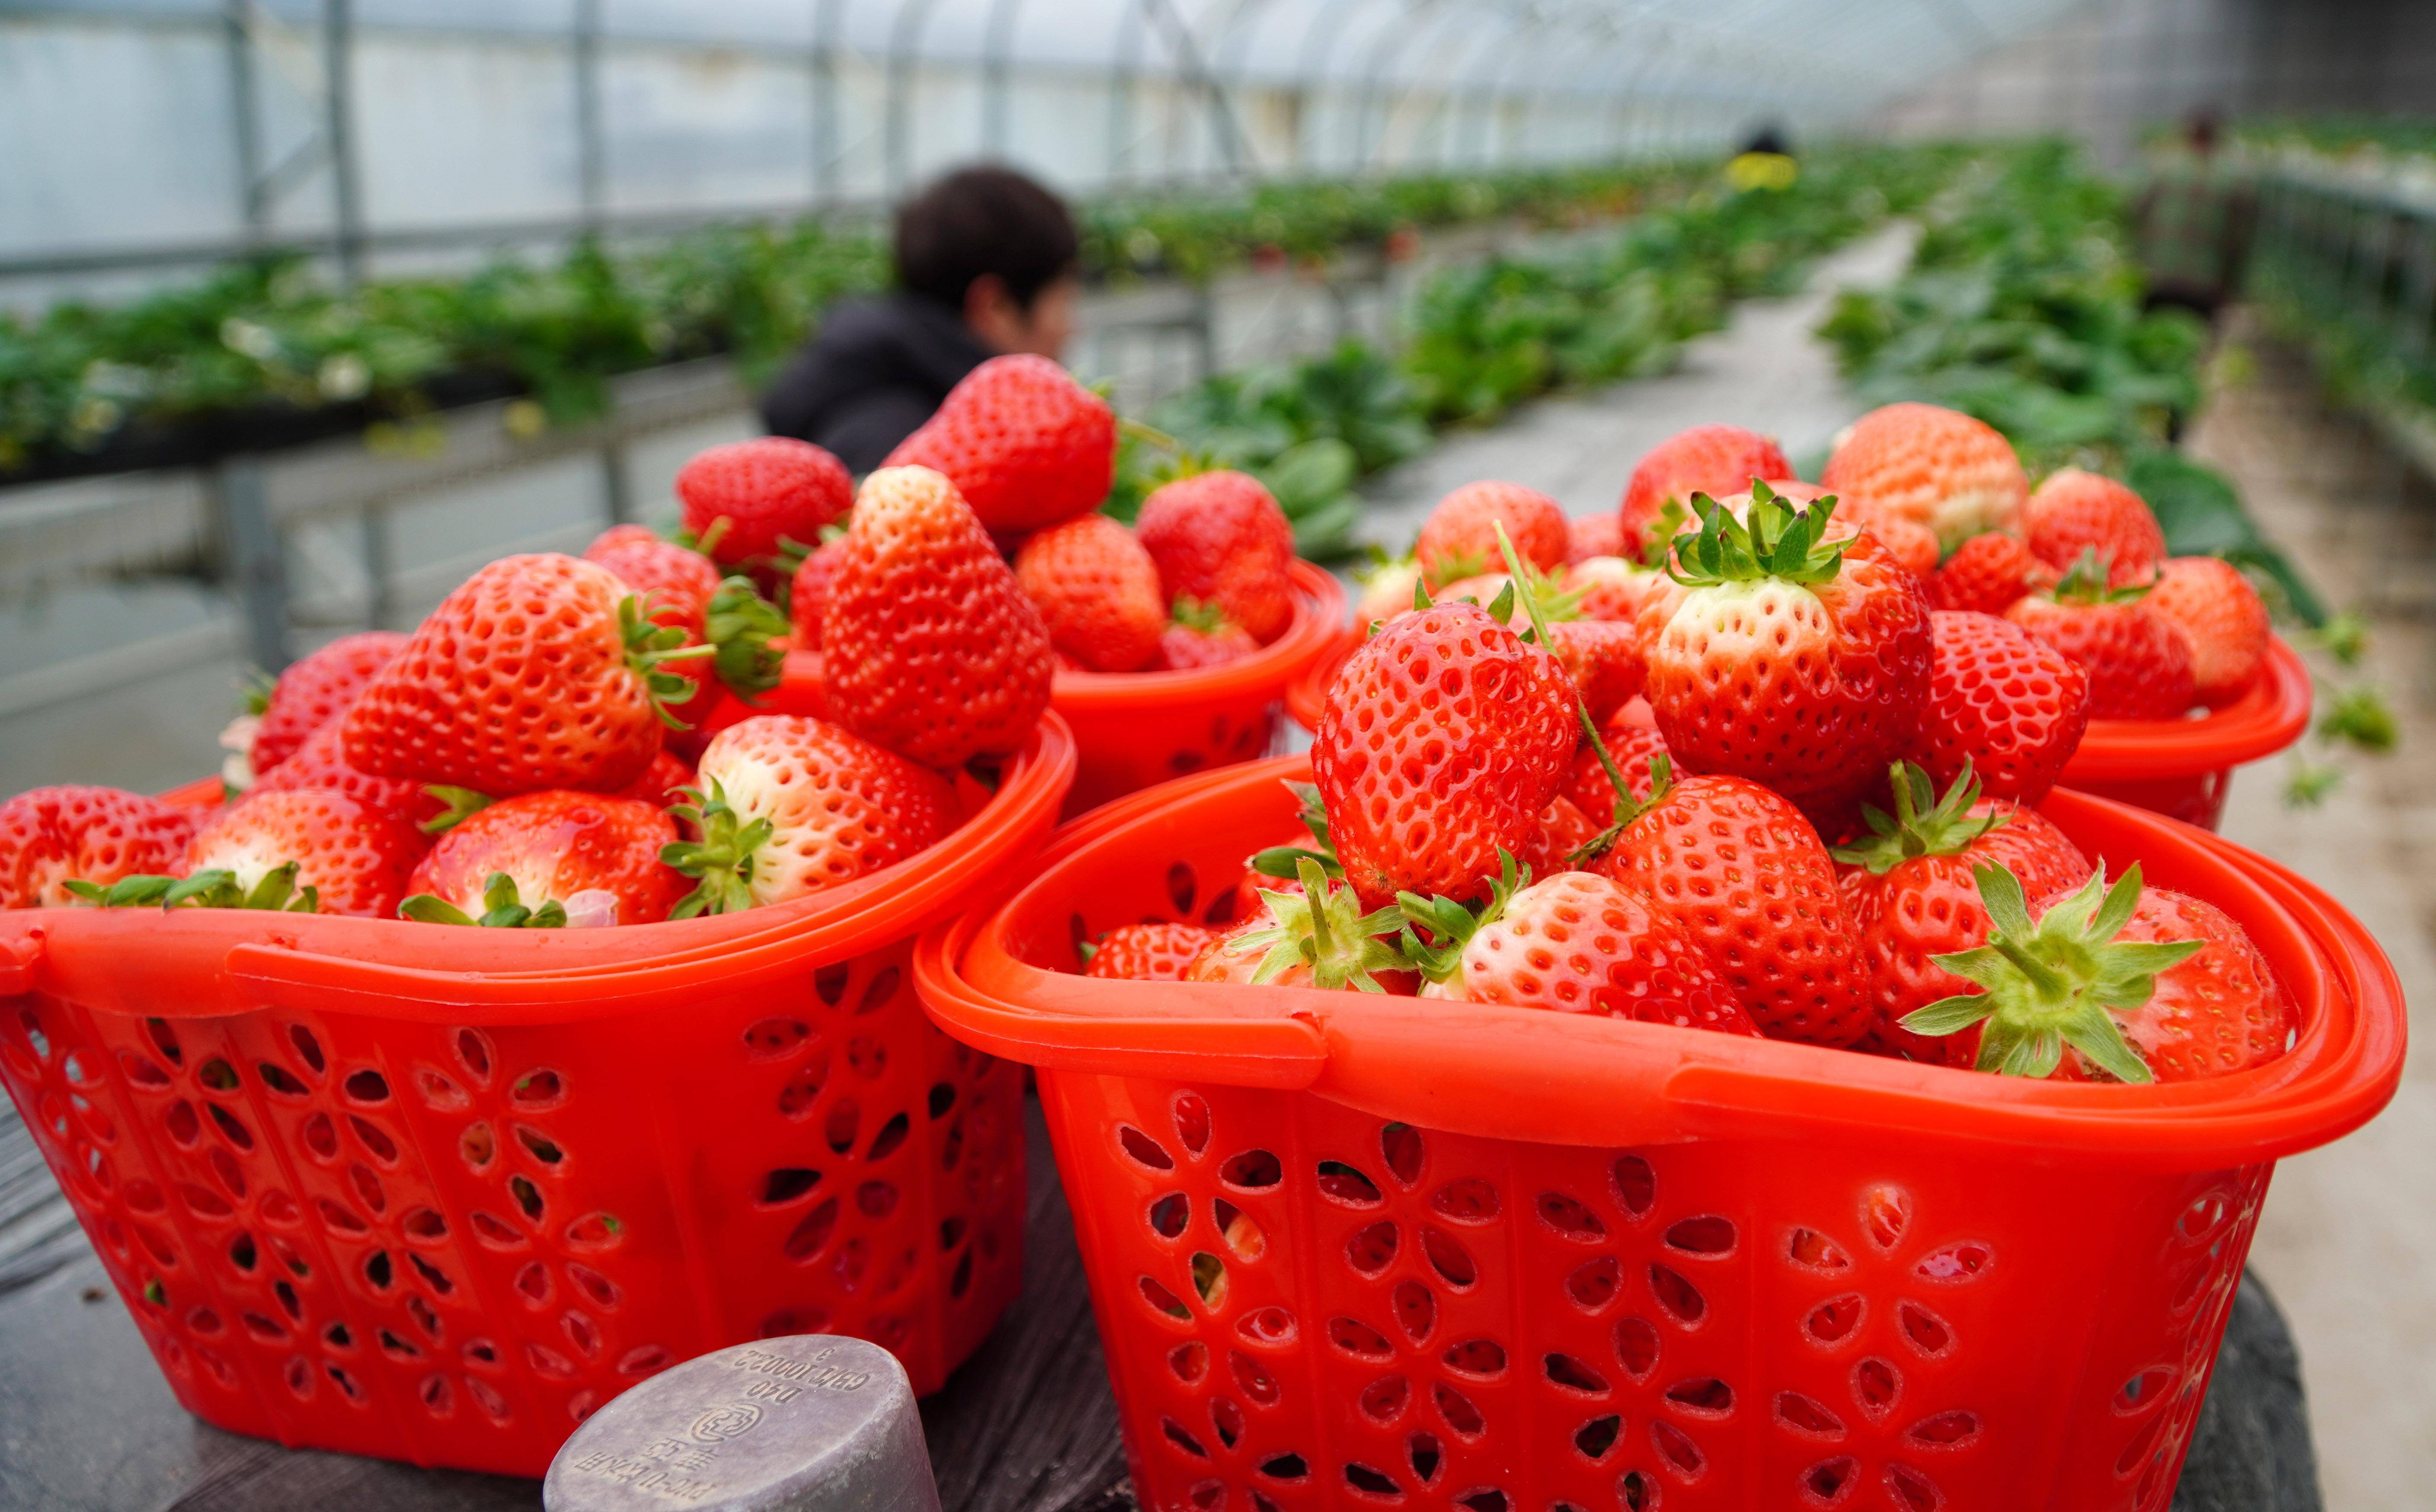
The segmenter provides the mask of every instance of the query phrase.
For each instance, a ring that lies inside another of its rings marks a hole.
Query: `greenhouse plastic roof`
[[[1742,104],[1799,120],[1843,116],[1910,90],[1939,71],[2040,25],[2068,8],[2072,0],[353,0],[358,27],[531,35],[566,34],[593,6],[604,38],[782,49],[827,45],[867,58],[1100,71],[1133,68],[1272,86],[1351,84],[1372,89],[1536,87],[1539,92],[1621,96],[1661,94]],[[8,13],[218,19],[229,9],[222,0],[16,0]],[[321,0],[260,0],[254,8],[295,26],[314,23]]]

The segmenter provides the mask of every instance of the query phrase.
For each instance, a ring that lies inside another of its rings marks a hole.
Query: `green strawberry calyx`
[[[2109,1010],[2134,1011],[2151,999],[2157,975],[2202,949],[2205,941],[2126,942],[2116,938],[2138,907],[2142,890],[2141,869],[2135,862],[2109,888],[2101,862],[2082,888],[2055,903],[2033,924],[2018,877],[2003,865],[1977,865],[1973,872],[1992,926],[1986,946],[1931,957],[1937,965],[1983,989],[1933,1002],[1903,1017],[1901,1027],[1923,1036],[1940,1037],[1984,1022],[1976,1069],[2041,1079],[2057,1069],[2066,1045],[2118,1083],[2148,1084],[2153,1072],[2125,1038]]]
[[[1647,757],[1647,770],[1650,779],[1650,796],[1645,802],[1635,797],[1602,744],[1598,751],[1616,793],[1610,825],[1567,855],[1568,865],[1584,866],[1610,850],[1627,827],[1654,807],[1670,792],[1674,785],[1670,755],[1661,750]]]
[[[1672,556],[1676,537],[1696,521],[1691,510],[1679,498],[1669,497],[1644,530],[1644,544],[1637,560],[1638,565],[1646,570],[1664,570]]]
[[[1334,845],[1325,805],[1315,784],[1290,781],[1283,784],[1297,800],[1297,817],[1314,840],[1313,848],[1285,845],[1265,848],[1250,858],[1249,868],[1257,874],[1287,880],[1299,880],[1301,860],[1315,861],[1325,876],[1334,880],[1345,876]]]
[[[79,878],[65,880],[62,887],[84,903],[106,908],[147,906],[252,910],[318,913],[318,888],[295,886],[300,865],[292,860],[269,871],[250,891],[241,886],[234,872],[220,867],[200,870],[183,878],[154,875],[129,876],[105,886]]]
[[[1314,860],[1305,857],[1296,868],[1303,892],[1260,891],[1274,925],[1237,935],[1225,948],[1230,953],[1263,952],[1252,978],[1253,984],[1265,984],[1297,965],[1309,967],[1314,986],[1327,990],[1353,989],[1374,993],[1385,992],[1374,973],[1411,967],[1398,947],[1382,937],[1400,927],[1402,914],[1393,906],[1364,914],[1351,886],[1331,880]]]
[[[667,727],[682,730],[690,727],[671,714],[670,705],[687,703],[696,692],[696,684],[669,664],[716,655],[719,648],[711,645],[687,646],[684,629],[659,625],[649,617],[651,594],[640,596],[629,595],[619,600],[618,620],[628,666],[644,683],[652,711]]]
[[[1531,882],[1531,871],[1502,847],[1498,851],[1501,874],[1489,882],[1489,897],[1476,908],[1441,895],[1429,898],[1409,891],[1398,893],[1398,909],[1405,921],[1399,936],[1402,955],[1429,981],[1442,984],[1462,976],[1464,951],[1478,930],[1500,919],[1512,896]]]
[[[679,789],[688,801],[667,810],[701,836],[699,841],[670,843],[660,849],[662,862],[686,875],[699,878],[699,886],[670,911],[670,919],[689,918],[700,914],[740,912],[755,906],[750,887],[758,852],[774,838],[774,825],[765,816],[748,820],[729,804],[721,786],[714,778],[706,795],[697,788]]]
[[[558,899],[547,899],[538,910],[523,904],[515,878],[504,872],[493,872],[487,877],[482,898],[484,912],[477,918],[433,894],[419,894],[407,897],[398,906],[399,916],[411,921],[464,927],[502,928],[563,928],[568,923],[566,909]]]
[[[1700,520],[1699,530],[1676,536],[1672,544],[1675,562],[1668,569],[1676,581],[1691,588],[1771,579],[1799,584],[1833,582],[1840,573],[1845,542],[1822,541],[1836,499],[1825,495],[1799,511],[1764,482],[1754,480],[1746,519],[1740,519],[1706,494],[1694,494],[1691,502]]]
[[[435,835],[445,832],[491,805],[496,800],[475,790],[446,785],[434,784],[424,787],[426,794],[443,806],[440,812],[417,826],[423,833]]]
[[[2050,593],[2058,603],[2087,605],[2135,601],[2150,591],[2151,583],[2132,583],[2118,587],[2110,586],[2111,556],[2102,556],[2095,547],[2085,547]]]
[[[1229,622],[1217,602],[1202,600],[1187,595],[1179,595],[1174,601],[1171,608],[1172,622],[1174,626],[1208,635],[1215,635],[1227,629]]]
[[[773,645],[774,638],[790,634],[791,624],[772,602],[761,596],[749,577],[734,576],[725,579],[707,605],[705,634],[714,652],[713,667],[725,686],[748,703],[780,685],[786,652]]]
[[[1915,763],[1899,760],[1888,769],[1896,813],[1891,817],[1871,804],[1862,806],[1862,815],[1870,832],[1867,837],[1830,851],[1837,862],[1864,867],[1873,876],[1884,876],[1903,861],[1927,857],[1961,854],[1982,837],[2010,820],[2010,812],[1999,808],[1975,817],[1970,811],[1980,796],[1981,787],[1968,757],[1942,797],[1936,797],[1929,774]]]

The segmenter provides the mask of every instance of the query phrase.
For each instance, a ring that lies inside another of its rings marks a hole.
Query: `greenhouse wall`
[[[2082,137],[2108,167],[2126,167],[2149,131],[2205,108],[2230,119],[2307,114],[2426,116],[2436,113],[2436,7],[2417,0],[2090,0],[2052,22],[1941,74],[1929,86],[1879,111],[1872,127],[1891,136],[1920,137],[2064,131]]]

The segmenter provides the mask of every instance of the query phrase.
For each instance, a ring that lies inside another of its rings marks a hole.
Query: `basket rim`
[[[1295,587],[1295,617],[1285,632],[1250,656],[1214,666],[1183,669],[1106,673],[1059,669],[1053,683],[1053,706],[1090,714],[1154,708],[1182,701],[1267,690],[1300,678],[1311,664],[1334,645],[1347,604],[1342,584],[1327,569],[1296,558],[1287,568]]]
[[[1045,709],[1038,726],[1003,770],[998,790],[951,834],[916,855],[847,884],[767,909],[608,929],[531,930],[449,929],[394,920],[210,910],[41,909],[0,912],[0,991],[57,990],[96,1009],[165,1017],[210,1017],[229,1013],[232,993],[244,1005],[317,995],[375,1012],[389,997],[395,1017],[464,1018],[478,1006],[481,1022],[565,1021],[647,1007],[717,982],[802,970],[814,958],[838,959],[911,934],[956,907],[1000,868],[1033,851],[1051,828],[1075,769],[1075,742],[1062,718]]]
[[[2292,1051],[2265,1067],[2207,1082],[2139,1087],[2027,1082],[1813,1047],[1482,1003],[1437,1005],[1417,1014],[1411,999],[1300,988],[1102,981],[1036,965],[1035,958],[1065,947],[1071,899],[1104,860],[1157,835],[1245,808],[1268,787],[1281,819],[1290,806],[1278,782],[1307,774],[1307,757],[1286,757],[1183,779],[1136,795],[1066,826],[1027,881],[997,906],[931,927],[916,954],[916,985],[943,1029],[985,1050],[1052,1069],[1304,1088],[1384,1117],[1436,1128],[1549,1143],[1619,1145],[1757,1134],[1912,1134],[2192,1171],[2248,1163],[2323,1143],[2367,1121],[2392,1096],[2407,1035],[2399,982],[2373,937],[2322,891],[2264,859],[2185,824],[2089,794],[2061,791],[2043,808],[2068,830],[2136,837],[2138,857],[2202,876],[2207,895],[2246,924],[2302,1007],[2304,1028]]]
[[[2278,636],[2271,635],[2260,677],[2239,700],[2198,717],[2177,720],[2092,719],[2059,780],[2064,783],[2130,781],[2201,774],[2259,759],[2288,747],[2306,731],[2315,690],[2309,669],[2295,651]]]

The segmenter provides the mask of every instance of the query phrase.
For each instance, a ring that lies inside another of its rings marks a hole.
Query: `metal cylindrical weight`
[[[797,1335],[730,1347],[675,1366],[628,1390],[587,1420],[557,1453],[543,1486],[547,1512],[936,1512],[939,1504],[915,1401],[904,1368],[884,1348],[857,1339]]]

